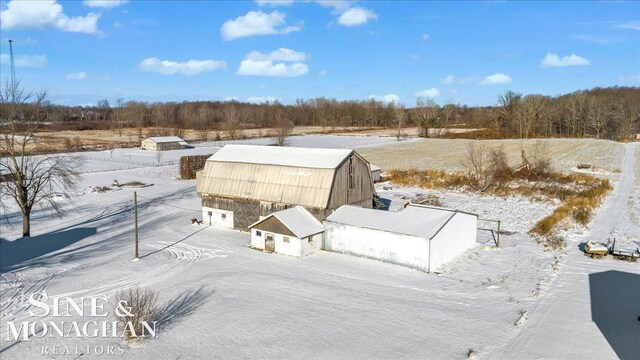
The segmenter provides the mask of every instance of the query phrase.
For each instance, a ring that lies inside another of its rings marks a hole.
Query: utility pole
[[[10,84],[12,95],[13,98],[11,99],[14,104],[16,102],[15,95],[16,97],[16,92],[15,85],[16,87],[15,78],[15,66],[13,53],[12,46],[13,41],[12,39],[8,39],[10,50],[10,74],[11,78],[10,80]]]
[[[134,206],[135,226],[135,255],[134,260],[139,260],[139,247],[138,242],[139,244],[138,233],[138,212],[137,197],[137,193],[138,192],[134,191]]]

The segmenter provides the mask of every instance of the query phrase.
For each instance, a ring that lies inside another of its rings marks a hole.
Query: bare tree
[[[119,326],[123,331],[126,341],[135,341],[145,337],[147,332],[155,331],[155,326],[160,315],[160,308],[158,304],[158,292],[148,289],[143,289],[136,286],[128,289],[118,291],[116,295],[117,302],[124,304],[129,310],[121,313],[117,312],[116,317]]]
[[[490,185],[490,175],[488,170],[490,151],[484,144],[475,142],[470,142],[467,147],[467,154],[465,159],[462,164],[465,168],[469,176],[473,181],[477,189],[483,191]]]
[[[430,124],[432,124],[437,117],[438,106],[434,100],[422,96],[417,98],[416,103],[416,111],[418,115],[418,121],[421,129],[420,132],[421,136],[425,137],[429,137],[429,130]]]
[[[26,127],[19,123],[19,115],[18,110],[22,104],[30,104],[33,108],[38,109],[46,99],[46,91],[30,92],[18,84],[12,84],[5,87],[0,93],[0,105],[9,109],[6,127],[10,132],[0,137],[0,174],[6,174],[5,182],[0,182],[0,202],[10,199],[16,203],[22,213],[23,227],[23,237],[29,237],[31,232],[31,211],[37,206],[58,216],[62,214],[62,209],[56,197],[70,198],[74,189],[76,188],[78,171],[82,163],[81,157],[66,155],[35,155],[38,151],[38,146],[35,142],[35,131],[38,126],[38,121],[30,121]],[[37,109],[33,116],[38,116]]]
[[[495,116],[495,124],[496,130],[510,130],[516,118],[517,111],[520,105],[522,94],[514,92],[509,90],[498,97],[498,105]]]
[[[449,125],[451,120],[456,116],[457,110],[457,106],[454,104],[447,102],[442,108],[443,117],[443,121],[441,125],[443,130],[439,133],[442,135],[446,134]]]
[[[276,107],[275,114],[275,120],[273,126],[276,130],[276,144],[279,146],[285,146],[288,138],[294,127],[294,123],[283,115],[282,109]]]
[[[407,111],[404,105],[400,104],[394,104],[394,113],[397,126],[397,134],[396,132],[397,141],[400,141],[402,135],[402,131],[407,115]]]
[[[239,128],[239,113],[236,104],[232,104],[225,106],[223,110],[225,121],[224,127],[226,132],[227,138],[232,140],[237,137],[237,132]]]

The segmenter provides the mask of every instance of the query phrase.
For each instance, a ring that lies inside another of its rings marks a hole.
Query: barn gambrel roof
[[[351,156],[362,157],[352,150],[341,149],[297,148],[247,145],[226,145],[208,159],[202,172],[198,172],[197,193],[220,197],[256,200],[270,202],[295,204],[309,207],[326,208],[329,202],[333,183],[337,168]]]

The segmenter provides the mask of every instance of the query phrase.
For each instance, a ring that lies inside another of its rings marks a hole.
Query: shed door
[[[266,234],[265,237],[265,251],[272,252],[274,252],[275,248],[274,234]]]

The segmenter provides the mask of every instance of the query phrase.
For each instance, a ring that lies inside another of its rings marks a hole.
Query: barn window
[[[283,236],[283,242],[285,243],[289,243],[290,241],[290,237],[288,236]]]
[[[208,211],[208,216],[212,216],[212,211]]]
[[[349,181],[348,188],[349,190],[354,189],[355,185],[354,178],[353,159],[352,155],[349,159],[348,169],[349,177]]]
[[[262,235],[261,231],[257,230],[256,232],[256,236],[261,237]]]
[[[226,219],[226,214],[224,213],[222,213],[221,216],[222,219]]]

